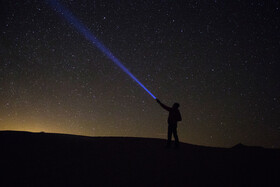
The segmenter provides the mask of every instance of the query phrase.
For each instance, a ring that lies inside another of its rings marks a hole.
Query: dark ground
[[[215,148],[191,145],[183,143],[179,150],[164,148],[165,140],[158,139],[138,138],[106,137],[90,137],[60,134],[19,132],[11,131],[0,131],[0,150],[1,177],[0,186],[211,186],[280,186],[280,150],[266,149],[258,147],[248,147],[240,144],[232,148]]]

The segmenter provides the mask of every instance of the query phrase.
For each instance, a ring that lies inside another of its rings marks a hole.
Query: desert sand
[[[166,149],[165,146],[166,141],[161,139],[118,137],[91,137],[61,134],[20,132],[14,131],[0,131],[1,153],[0,159],[1,167],[1,180],[0,186],[211,186],[280,186],[280,149],[267,149],[259,147],[251,147],[240,144],[230,148],[222,148],[206,147],[182,143],[180,145],[180,149]]]

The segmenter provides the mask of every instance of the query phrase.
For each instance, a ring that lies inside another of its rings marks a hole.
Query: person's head
[[[174,109],[178,109],[180,105],[178,104],[180,103],[174,103],[172,107]]]

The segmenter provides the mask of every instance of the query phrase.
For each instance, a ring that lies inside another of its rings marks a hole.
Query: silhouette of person
[[[179,140],[177,132],[177,123],[178,121],[182,121],[181,115],[179,109],[178,109],[180,105],[178,104],[180,103],[174,103],[172,107],[169,107],[165,105],[158,99],[155,100],[160,104],[160,106],[169,112],[168,121],[168,136],[167,143],[166,147],[169,148],[171,143],[172,134],[173,134],[175,141],[175,147],[178,148],[179,146]]]

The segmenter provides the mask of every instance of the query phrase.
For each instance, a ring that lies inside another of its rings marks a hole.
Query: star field
[[[183,121],[178,124],[178,133],[181,141],[201,145],[229,147],[239,143],[269,147],[280,147],[280,107],[279,59],[280,37],[279,33],[280,13],[278,1],[185,1],[158,0],[146,1],[82,1],[59,1],[64,5],[87,26],[90,31],[158,98],[170,107],[174,102],[179,102]],[[0,130],[22,130],[67,133],[94,136],[128,136],[166,138],[168,113],[159,106],[152,97],[69,24],[44,1],[2,1],[0,19]]]

